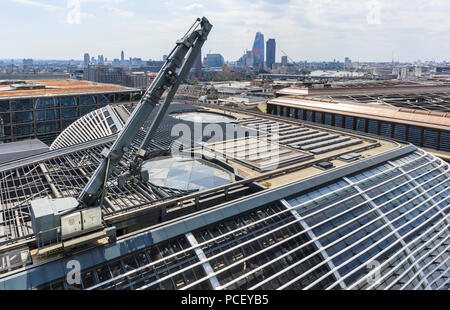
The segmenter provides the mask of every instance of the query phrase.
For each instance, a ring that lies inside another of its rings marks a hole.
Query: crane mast
[[[102,151],[103,160],[100,164],[79,196],[78,201],[87,207],[89,207],[101,205],[105,192],[106,186],[106,182],[114,169],[114,165],[118,163],[126,152],[128,152],[130,144],[165,92],[167,91],[167,95],[156,116],[152,122],[137,154],[136,159],[130,166],[129,177],[140,173],[140,169],[145,152],[145,146],[151,140],[167,110],[180,84],[189,72],[205,41],[212,27],[207,18],[203,17],[196,20],[184,37],[176,42],[176,46],[169,55],[165,63],[157,76],[145,93],[110,149],[106,148]]]

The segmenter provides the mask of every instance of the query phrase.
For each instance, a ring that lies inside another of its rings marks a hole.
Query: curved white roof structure
[[[50,149],[54,150],[74,145],[109,136],[116,133],[121,130],[125,123],[131,113],[123,106],[116,106],[112,107],[108,105],[102,108],[93,111],[77,120],[64,130],[51,145]]]

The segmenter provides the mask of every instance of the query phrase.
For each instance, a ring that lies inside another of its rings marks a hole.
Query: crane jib
[[[181,82],[185,79],[191,68],[212,27],[207,18],[204,17],[197,20],[182,39],[176,42],[176,46],[172,51],[154,81],[149,87],[110,149],[107,149],[102,152],[104,158],[79,196],[78,200],[83,205],[87,207],[100,205],[104,195],[106,182],[114,169],[114,165],[119,162],[128,149],[134,138],[155,107],[159,102],[164,92],[168,90],[166,98],[161,105],[157,114],[151,124],[137,154],[136,161],[130,165],[130,170],[127,176],[135,175],[140,172],[139,158],[139,154],[145,153],[145,145],[151,139],[164,116]]]

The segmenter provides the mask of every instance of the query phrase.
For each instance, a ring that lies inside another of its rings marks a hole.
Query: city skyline
[[[295,60],[324,61],[348,57],[357,61],[390,61],[393,53],[395,60],[410,62],[418,59],[440,61],[447,60],[450,49],[448,42],[450,23],[444,16],[450,5],[447,1],[434,0],[426,3],[398,1],[394,4],[379,0],[373,1],[348,1],[344,4],[336,1],[311,1],[283,0],[275,3],[263,0],[232,1],[174,1],[141,3],[137,1],[107,0],[56,1],[46,0],[7,0],[0,14],[0,25],[18,30],[4,34],[5,45],[0,58],[69,59],[79,59],[87,50],[92,55],[103,55],[109,59],[115,59],[122,49],[126,49],[128,55],[145,59],[160,59],[162,54],[181,35],[186,24],[190,24],[194,17],[206,15],[214,25],[215,31],[204,48],[205,52],[221,53],[227,61],[235,61],[250,47],[256,32],[262,32],[265,36],[277,38],[276,61],[280,62],[281,48]],[[76,3],[80,3],[79,20],[76,13]],[[30,36],[30,29],[40,35]]]

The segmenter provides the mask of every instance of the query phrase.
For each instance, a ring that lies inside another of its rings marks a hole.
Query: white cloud
[[[40,7],[46,10],[47,11],[52,12],[63,9],[65,8],[57,6],[30,0],[12,0],[10,1],[23,4],[32,5],[30,6]]]
[[[96,16],[94,14],[90,13],[81,12],[81,17],[82,19],[86,19],[95,18]]]
[[[103,8],[107,13],[110,16],[117,16],[126,17],[130,17],[134,16],[134,13],[130,11],[125,10],[114,7],[103,7]]]
[[[125,0],[80,0],[80,2],[85,3],[102,3],[117,4],[124,3]]]
[[[102,27],[85,29],[72,27],[74,40],[81,38],[77,45],[87,45],[87,37],[92,34],[90,46],[95,45],[101,46],[105,53],[117,54],[117,49],[126,47],[133,56],[157,59],[173,47],[175,40],[182,36],[197,17],[206,16],[214,26],[209,38],[205,45],[204,52],[219,52],[228,60],[237,60],[246,50],[251,48],[256,32],[261,31],[266,39],[275,37],[277,44],[277,58],[278,62],[283,49],[295,60],[342,60],[346,55],[355,60],[390,60],[393,52],[402,59],[445,59],[450,53],[450,20],[447,15],[450,10],[450,1],[446,0],[363,0],[348,0],[344,1],[326,0],[168,0],[161,1],[135,0],[81,0],[81,10],[86,18],[91,18],[95,16]],[[66,0],[9,0],[9,1],[40,7],[48,11],[58,10],[58,6],[44,3],[64,3]],[[368,17],[372,3],[379,3],[379,22],[371,23]],[[46,26],[50,30],[54,25],[54,21],[36,23],[37,28]],[[22,12],[18,10],[10,15],[19,17]],[[109,16],[129,17],[127,18],[106,18]],[[19,19],[11,19],[12,26]],[[130,31],[137,35],[131,37]]]
[[[193,3],[193,4],[186,6],[184,9],[188,10],[201,9],[205,7],[201,4],[197,3]]]

